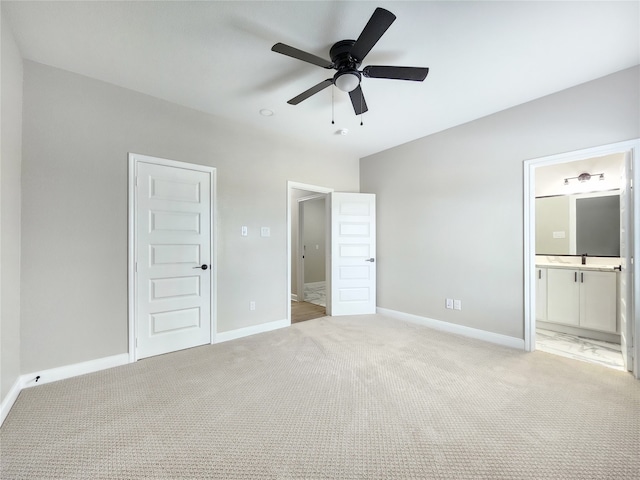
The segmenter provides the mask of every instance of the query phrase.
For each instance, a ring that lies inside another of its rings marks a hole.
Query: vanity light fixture
[[[569,177],[564,179],[564,185],[569,185],[569,181],[572,180],[576,179],[580,182],[583,183],[589,181],[593,177],[598,176],[600,180],[604,180],[604,173],[590,174],[585,172],[575,177]]]

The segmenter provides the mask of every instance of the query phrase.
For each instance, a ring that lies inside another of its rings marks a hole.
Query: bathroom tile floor
[[[325,282],[315,282],[313,283],[305,283],[304,288],[304,301],[315,304],[315,305],[326,306],[326,286]]]
[[[601,365],[618,370],[625,371],[623,363],[620,345],[602,341],[580,337],[573,335],[541,329],[536,329],[536,349],[542,351],[578,360]]]

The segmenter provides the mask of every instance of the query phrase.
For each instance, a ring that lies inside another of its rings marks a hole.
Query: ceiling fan
[[[379,40],[396,18],[394,14],[382,8],[376,8],[357,40],[340,40],[332,46],[329,53],[331,61],[325,59],[282,43],[276,43],[271,50],[324,68],[338,70],[334,76],[321,82],[288,101],[292,105],[296,105],[333,84],[342,91],[348,92],[356,115],[360,115],[368,110],[360,84],[363,77],[415,81],[423,81],[429,72],[429,68],[398,66],[379,66],[371,65],[358,70],[365,57]]]

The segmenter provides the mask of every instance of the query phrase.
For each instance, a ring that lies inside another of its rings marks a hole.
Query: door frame
[[[633,140],[605,145],[528,160],[524,161],[524,297],[525,304],[524,321],[524,332],[525,350],[529,352],[535,351],[535,214],[535,168],[564,163],[617,153],[627,153],[631,154],[632,185],[640,185],[640,139]],[[631,273],[633,284],[632,288],[633,350],[633,375],[640,380],[640,300],[640,266],[640,261],[635,261]],[[634,191],[632,225],[634,234],[631,251],[633,259],[640,259],[640,194]]]
[[[287,181],[287,275],[286,308],[288,325],[291,325],[291,306],[292,268],[291,256],[292,254],[292,203],[291,198],[292,194],[292,190],[301,190],[311,192],[317,194],[323,194],[327,195],[333,192],[333,188],[314,185],[291,181]],[[325,257],[327,261],[326,279],[328,287],[331,274],[331,267],[329,261],[330,256],[328,251],[330,238],[329,219],[327,213],[327,226],[325,230],[327,237]],[[330,305],[330,291],[327,287],[327,306]],[[296,209],[299,202],[296,201]],[[329,203],[325,201],[325,207]],[[298,263],[298,270],[300,266]]]
[[[137,319],[136,314],[137,308],[136,273],[136,240],[137,222],[136,209],[137,205],[136,186],[136,176],[137,164],[141,162],[164,166],[193,170],[209,173],[211,178],[210,187],[211,210],[210,233],[211,242],[209,254],[211,259],[210,312],[211,312],[210,325],[211,332],[210,339],[211,344],[215,343],[217,319],[217,256],[216,223],[217,219],[216,178],[216,167],[211,167],[128,152],[128,159],[128,351],[130,363],[137,361],[136,341],[137,329]]]

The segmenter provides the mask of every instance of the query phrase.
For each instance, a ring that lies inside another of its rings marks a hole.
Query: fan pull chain
[[[361,113],[360,115],[361,119],[360,126],[363,126],[363,92],[361,88],[361,109]]]
[[[333,87],[331,88],[332,94],[332,119],[331,123],[332,125],[335,124],[334,117],[334,89]]]

